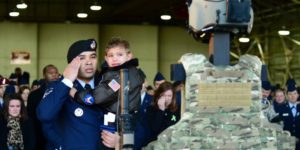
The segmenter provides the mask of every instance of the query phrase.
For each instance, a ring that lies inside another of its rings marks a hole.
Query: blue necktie
[[[86,84],[84,88],[89,91],[93,90],[92,89],[90,85],[88,84]]]
[[[293,105],[291,108],[292,113],[295,118],[297,111],[295,106]]]

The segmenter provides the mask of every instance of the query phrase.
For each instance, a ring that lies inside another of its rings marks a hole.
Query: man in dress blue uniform
[[[286,130],[290,132],[293,137],[294,135],[297,139],[297,144],[296,148],[297,150],[300,149],[298,140],[300,137],[300,108],[297,102],[299,95],[295,86],[295,85],[291,84],[293,85],[288,85],[287,89],[288,101],[280,114],[283,120],[283,130]]]
[[[150,135],[146,121],[146,116],[147,108],[152,102],[153,96],[148,93],[146,87],[147,89],[147,82],[145,73],[140,69],[139,69],[141,76],[142,74],[145,80],[141,91],[141,104],[136,123],[135,133],[134,142],[135,140],[134,150],[139,150],[144,146],[146,146],[145,140],[146,141]]]
[[[141,102],[140,111],[143,115],[146,111],[146,108],[151,104],[153,97],[153,96],[148,93],[147,90],[147,85],[148,87],[146,76],[144,72],[140,69],[139,68],[140,73],[144,78],[145,79],[143,85],[141,92]]]
[[[262,81],[262,98],[261,103],[264,105],[270,105],[270,101],[271,99],[270,95],[271,91],[271,85],[269,81]]]
[[[166,81],[164,76],[159,72],[158,71],[156,75],[155,75],[153,83],[154,85],[155,91],[159,86],[159,85],[165,82]]]
[[[100,125],[103,125],[103,114],[101,109],[96,106],[90,106],[82,105],[73,101],[72,94],[73,96],[76,90],[71,90],[72,87],[79,91],[84,89],[82,88],[94,88],[95,82],[94,75],[95,77],[97,62],[96,47],[96,40],[90,39],[88,40],[81,40],[74,43],[69,48],[67,56],[68,64],[63,73],[63,79],[49,84],[44,94],[43,99],[40,103],[37,109],[37,114],[42,123],[44,132],[46,137],[51,144],[47,149],[65,149],[69,150],[74,149],[79,150],[93,150],[110,148],[114,148],[119,141],[119,135],[111,133],[107,131],[101,131]],[[100,138],[100,132],[101,136],[102,140]]]

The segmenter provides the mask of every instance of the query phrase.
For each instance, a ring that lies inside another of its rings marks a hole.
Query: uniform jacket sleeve
[[[62,147],[63,140],[58,131],[56,127],[55,128],[55,124],[54,122],[50,123],[52,122],[46,122],[48,123],[43,123],[43,125],[42,126],[44,135],[47,139],[48,145],[50,145],[54,148],[60,149],[58,148],[61,147]]]
[[[38,119],[42,122],[52,122],[56,120],[59,114],[59,113],[62,109],[64,103],[69,97],[69,92],[70,88],[60,81],[54,81],[56,82],[49,83],[48,87],[47,87],[43,97],[37,108],[37,115]]]
[[[59,129],[54,125],[57,124],[60,113],[66,100],[69,98],[69,92],[70,88],[60,81],[56,81],[48,84],[43,97],[37,108],[37,118],[41,121],[42,125],[42,129],[45,137],[50,145],[56,148],[58,148],[63,145],[62,144],[62,138],[60,134],[58,132]]]

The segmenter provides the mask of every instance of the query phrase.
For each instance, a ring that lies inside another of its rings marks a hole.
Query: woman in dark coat
[[[34,131],[32,122],[28,117],[26,111],[26,109],[24,103],[21,99],[20,95],[14,94],[10,95],[8,95],[5,99],[4,111],[3,116],[4,120],[0,122],[1,131],[3,135],[0,140],[0,149],[3,150],[34,150],[35,148],[35,142]]]
[[[156,140],[158,135],[164,130],[170,126],[174,125],[175,124],[179,121],[180,117],[180,111],[178,105],[176,104],[176,100],[175,91],[172,85],[173,84],[169,82],[165,82],[164,84],[163,82],[155,92],[153,101],[152,105],[149,106],[147,110],[147,116],[148,124],[151,135],[150,139],[149,139],[148,143],[154,140]]]

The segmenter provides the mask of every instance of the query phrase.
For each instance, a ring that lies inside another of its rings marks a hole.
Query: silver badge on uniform
[[[49,88],[48,90],[47,88],[43,96],[43,99],[51,93],[52,93],[54,88]]]
[[[283,116],[289,116],[289,114],[288,113],[284,113]]]
[[[90,48],[93,49],[97,48],[96,47],[96,42],[94,41],[92,41],[91,45],[90,43]]]
[[[76,108],[74,112],[75,116],[77,117],[81,117],[83,114],[84,113],[82,109],[80,108]]]

